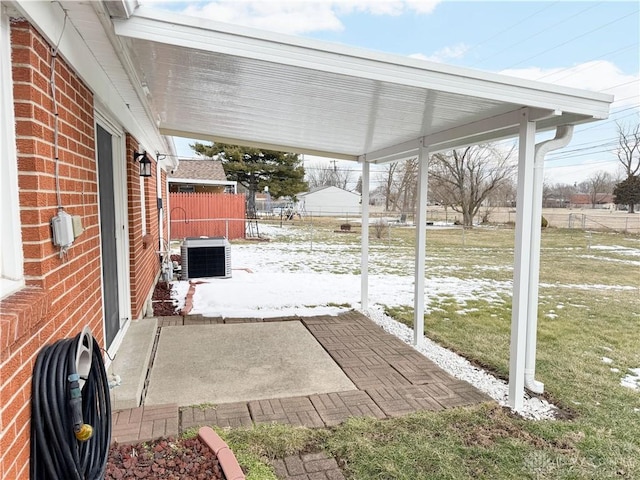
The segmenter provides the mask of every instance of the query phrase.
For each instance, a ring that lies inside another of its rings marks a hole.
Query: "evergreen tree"
[[[308,185],[304,182],[304,167],[298,154],[248,147],[218,143],[208,145],[196,143],[190,147],[197,153],[204,156],[221,160],[226,175],[229,180],[236,181],[248,189],[247,216],[251,218],[256,214],[255,197],[256,191],[263,191],[265,186],[268,186],[271,197],[275,199],[285,196],[295,198],[296,194],[306,190]]]
[[[628,205],[629,213],[634,213],[635,204],[640,204],[640,175],[631,175],[621,182],[617,184],[613,192],[614,196],[614,203],[618,205]]]

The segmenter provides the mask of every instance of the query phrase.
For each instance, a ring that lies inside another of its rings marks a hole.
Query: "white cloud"
[[[462,58],[470,48],[469,46],[463,43],[459,43],[454,45],[445,47],[428,56],[420,53],[412,54],[408,57],[429,61],[442,63],[448,60]]]
[[[615,96],[614,108],[636,105],[640,104],[640,74],[624,74],[614,63],[603,60],[596,60],[564,68],[557,68],[547,69],[535,67],[520,69],[501,70],[502,74],[566,86],[611,94]]]
[[[318,3],[304,2],[277,2],[245,1],[222,1],[218,2],[212,2],[202,5],[195,5],[187,7],[182,13],[193,16],[212,19],[217,21],[291,34],[300,34],[315,31],[339,31],[343,29],[343,25],[330,6]]]
[[[376,15],[388,15],[395,16],[405,13],[426,14],[431,13],[440,0],[276,0],[268,1],[260,0],[218,0],[206,2],[180,2],[186,5],[179,13],[223,22],[290,34],[301,34],[320,31],[340,31],[345,28],[339,17],[354,12]],[[169,2],[150,0],[142,0],[146,3],[154,3],[158,9],[164,3],[170,4],[174,12],[176,2]]]

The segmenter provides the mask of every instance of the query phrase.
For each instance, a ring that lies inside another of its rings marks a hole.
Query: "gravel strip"
[[[372,320],[386,331],[394,335],[412,347],[435,363],[441,368],[456,378],[466,381],[494,399],[502,406],[508,407],[508,384],[485,371],[471,364],[468,360],[424,337],[424,342],[419,346],[412,345],[414,330],[384,314],[381,307],[375,307],[368,310],[367,314]],[[557,407],[543,399],[529,396],[525,391],[525,398],[523,408],[516,412],[526,419],[540,420],[555,419],[558,411]]]

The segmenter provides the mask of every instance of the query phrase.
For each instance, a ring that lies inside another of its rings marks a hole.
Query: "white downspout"
[[[530,247],[531,251],[530,259],[527,322],[525,365],[525,388],[536,394],[542,394],[544,390],[544,383],[535,380],[535,368],[536,358],[539,280],[541,232],[542,204],[544,175],[544,158],[550,152],[565,147],[571,140],[574,126],[557,126],[555,138],[540,143],[535,146],[532,210],[531,241]]]

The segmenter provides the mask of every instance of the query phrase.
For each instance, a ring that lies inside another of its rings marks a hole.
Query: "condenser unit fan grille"
[[[218,277],[216,278],[227,278],[231,277],[230,243],[223,237],[215,237],[213,238],[187,238],[183,243],[181,251],[182,262],[182,279]]]

